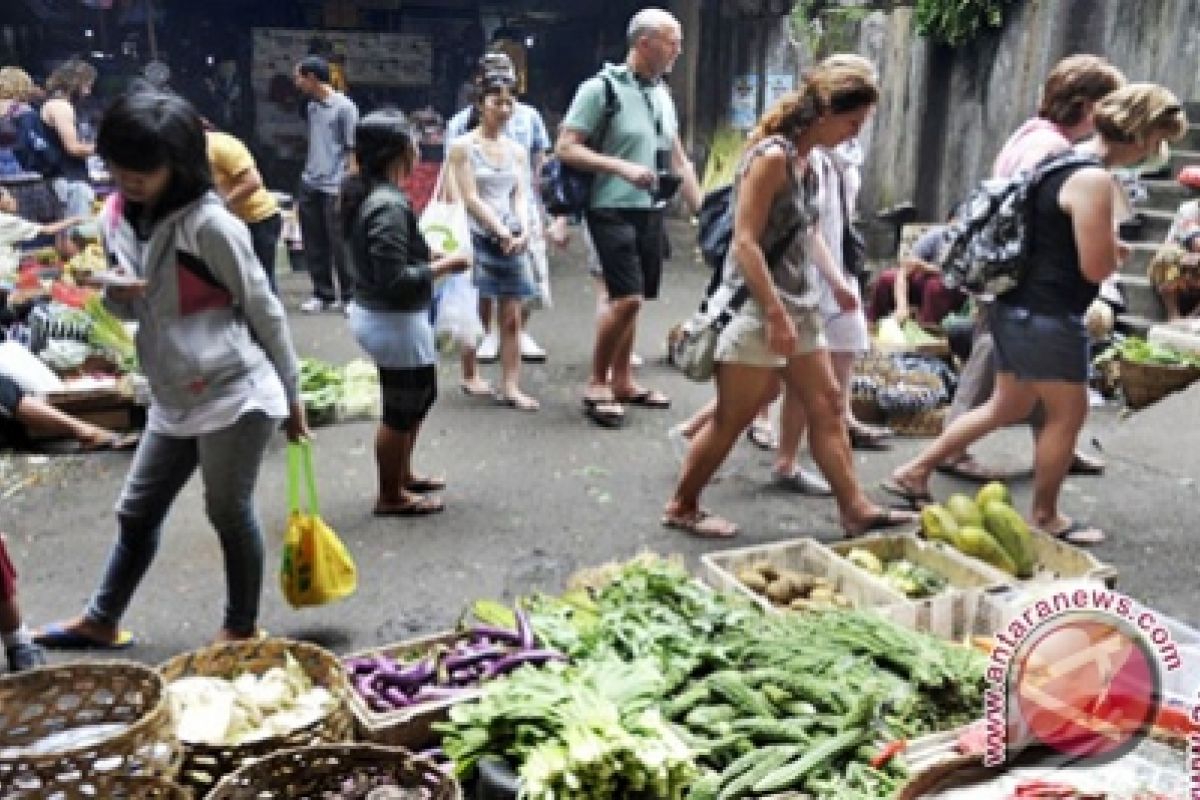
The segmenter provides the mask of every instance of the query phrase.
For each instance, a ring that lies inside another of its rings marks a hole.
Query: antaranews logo
[[[986,674],[985,704],[986,738],[985,765],[999,766],[1028,747],[1039,746],[1070,764],[1106,762],[1120,758],[1135,748],[1146,736],[1162,708],[1162,674],[1184,668],[1183,659],[1168,630],[1154,614],[1127,597],[1099,585],[1062,589],[1032,603],[998,632]],[[1192,767],[1200,776],[1200,761],[1193,748]],[[1200,777],[1193,778],[1193,785],[1200,788]]]

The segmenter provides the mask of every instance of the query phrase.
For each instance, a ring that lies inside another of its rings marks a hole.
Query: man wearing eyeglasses
[[[598,318],[590,375],[583,399],[587,415],[599,425],[614,427],[623,423],[625,404],[662,409],[669,408],[670,399],[660,391],[636,384],[629,365],[642,301],[658,297],[664,253],[663,207],[679,190],[691,211],[698,211],[701,195],[695,171],[680,142],[675,107],[663,79],[681,53],[682,35],[678,19],[662,9],[649,8],[636,13],[628,25],[628,56],[622,65],[609,64],[579,87],[563,122],[555,152],[565,164],[595,174],[586,221],[599,258],[610,301]],[[607,97],[615,98],[615,112]]]

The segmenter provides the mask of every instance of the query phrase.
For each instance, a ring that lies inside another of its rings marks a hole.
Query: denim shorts
[[[994,341],[996,372],[1014,374],[1019,381],[1059,381],[1071,383],[1087,383],[1089,368],[1089,339],[1081,316],[1070,314],[1045,314],[996,302],[988,314]]]
[[[538,294],[526,253],[517,253],[506,255],[499,250],[497,246],[477,234],[472,235],[475,262],[473,276],[474,283],[481,297],[488,298],[514,298],[525,300],[532,298]]]

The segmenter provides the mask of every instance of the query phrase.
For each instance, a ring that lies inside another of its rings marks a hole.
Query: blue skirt
[[[473,281],[482,297],[527,299],[535,296],[537,292],[526,254],[520,253],[505,255],[486,238],[477,234],[473,234],[474,263]]]

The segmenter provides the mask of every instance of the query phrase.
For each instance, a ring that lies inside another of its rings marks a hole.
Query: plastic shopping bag
[[[338,536],[320,517],[312,461],[311,442],[304,441],[288,444],[288,486],[289,518],[285,537],[280,578],[284,597],[293,608],[321,605],[347,597],[357,588],[357,572],[353,560]],[[302,475],[308,497],[308,511],[301,509],[300,486]]]
[[[475,348],[484,334],[483,326],[478,314],[478,292],[469,273],[455,273],[443,281],[439,288],[434,326],[438,350],[443,353],[452,353],[461,347]]]
[[[448,175],[448,164],[441,169],[432,196],[420,217],[418,227],[430,248],[440,254],[449,255],[461,253],[471,256],[471,235],[466,206],[459,194],[453,174]]]

